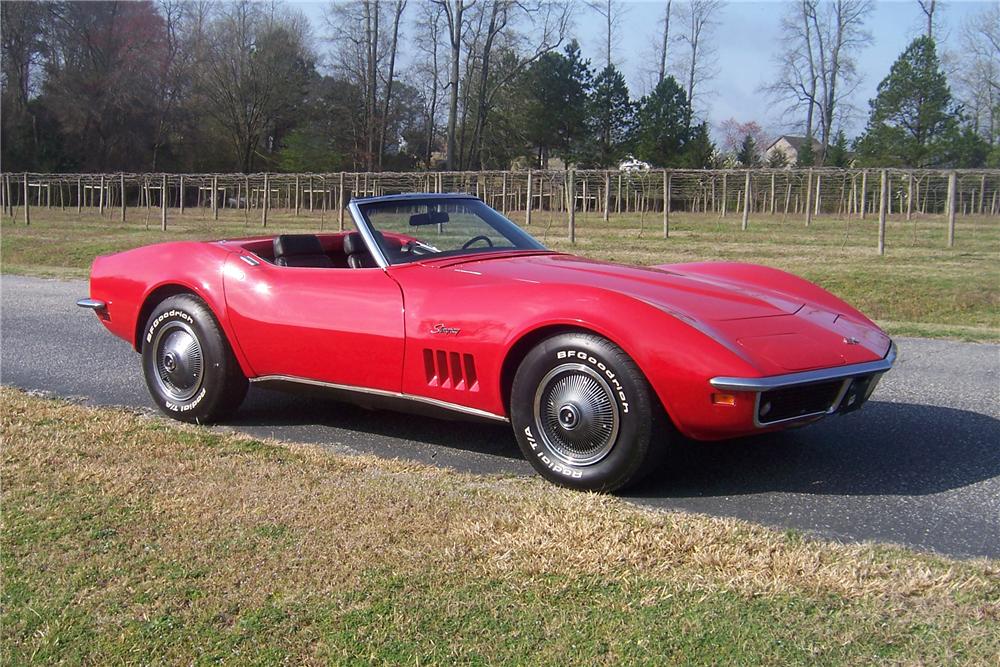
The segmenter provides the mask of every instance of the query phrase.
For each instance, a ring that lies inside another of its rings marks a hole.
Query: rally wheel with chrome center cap
[[[511,390],[510,413],[516,436],[523,453],[539,473],[551,481],[577,489],[613,491],[638,481],[648,470],[652,451],[661,444],[654,442],[654,434],[659,434],[658,403],[642,373],[624,351],[609,341],[593,334],[565,333],[546,339],[529,352],[518,367]]]
[[[202,300],[191,294],[179,294],[165,299],[152,310],[142,334],[143,371],[150,394],[163,412],[176,419],[200,423],[216,421],[225,417],[237,408],[246,395],[248,384],[213,314]]]

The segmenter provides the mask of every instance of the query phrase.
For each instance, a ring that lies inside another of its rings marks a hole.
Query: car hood
[[[467,260],[450,263],[446,267],[468,272],[473,271],[497,279],[506,278],[523,282],[562,283],[571,286],[587,286],[627,294],[668,311],[703,321],[723,321],[788,315],[796,312],[804,305],[803,301],[782,293],[770,291],[716,277],[684,272],[682,264],[675,269],[629,266],[559,254],[498,257]]]
[[[872,361],[884,357],[891,342],[879,328],[850,314],[832,311],[795,294],[795,289],[770,288],[706,273],[702,264],[697,271],[686,272],[684,264],[665,267],[641,267],[622,265],[559,254],[469,258],[439,266],[447,269],[479,274],[491,279],[543,284],[564,284],[568,287],[585,286],[626,294],[679,318],[727,347],[768,374]]]

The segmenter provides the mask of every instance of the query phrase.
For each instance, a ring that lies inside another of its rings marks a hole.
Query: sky
[[[716,135],[720,122],[735,117],[739,122],[756,121],[771,135],[801,134],[801,130],[782,118],[782,105],[776,105],[760,88],[770,83],[778,73],[773,58],[781,50],[782,34],[779,21],[788,3],[775,0],[769,2],[730,0],[721,11],[711,39],[717,50],[717,77],[705,87],[712,92],[698,106]],[[850,139],[861,132],[867,119],[868,100],[875,96],[877,85],[888,73],[890,66],[911,40],[924,30],[924,18],[916,0],[883,0],[877,3],[866,24],[873,38],[870,46],[854,54],[862,79],[856,94],[858,111],[843,128]],[[649,91],[650,73],[655,67],[652,45],[658,36],[666,0],[628,0],[613,55],[615,63],[625,76],[632,96],[637,98]],[[572,36],[579,41],[583,54],[597,70],[605,63],[605,19],[578,0],[572,0],[580,5],[574,14]],[[990,3],[952,0],[938,0],[940,21],[936,36],[948,51],[957,51],[963,23],[982,12]],[[312,20],[317,39],[322,37],[322,16],[328,3],[292,1],[291,5],[300,9]],[[405,37],[412,37],[418,30],[412,25],[407,28]],[[684,0],[674,0],[674,10]],[[675,54],[682,47],[673,44]]]

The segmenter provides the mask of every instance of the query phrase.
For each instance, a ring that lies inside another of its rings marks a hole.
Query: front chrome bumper
[[[76,305],[80,307],[95,310],[95,311],[106,310],[107,306],[106,302],[99,300],[87,298],[77,300]]]
[[[754,427],[763,428],[794,422],[812,421],[832,413],[850,411],[858,408],[870,397],[882,374],[890,370],[896,359],[897,353],[896,344],[892,343],[885,357],[879,361],[772,376],[754,378],[724,377],[711,378],[710,383],[714,388],[724,391],[755,393],[754,414]],[[769,421],[761,419],[761,399],[764,393],[832,382],[840,381],[840,385],[832,401],[821,409]],[[858,396],[855,389],[861,390],[863,395]]]

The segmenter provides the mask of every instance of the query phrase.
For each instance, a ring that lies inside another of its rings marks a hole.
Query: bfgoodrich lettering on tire
[[[171,297],[158,304],[147,321],[142,337],[142,355],[144,375],[150,394],[164,413],[178,420],[201,423],[219,420],[234,411],[244,399],[248,386],[229,345],[210,310],[201,299],[188,293]]]
[[[606,339],[591,334],[567,333],[547,339],[530,351],[517,370],[511,391],[511,419],[519,445],[525,456],[542,476],[561,485],[584,490],[613,491],[637,481],[645,474],[660,416],[653,411],[659,408],[643,375],[634,362],[618,347]]]

